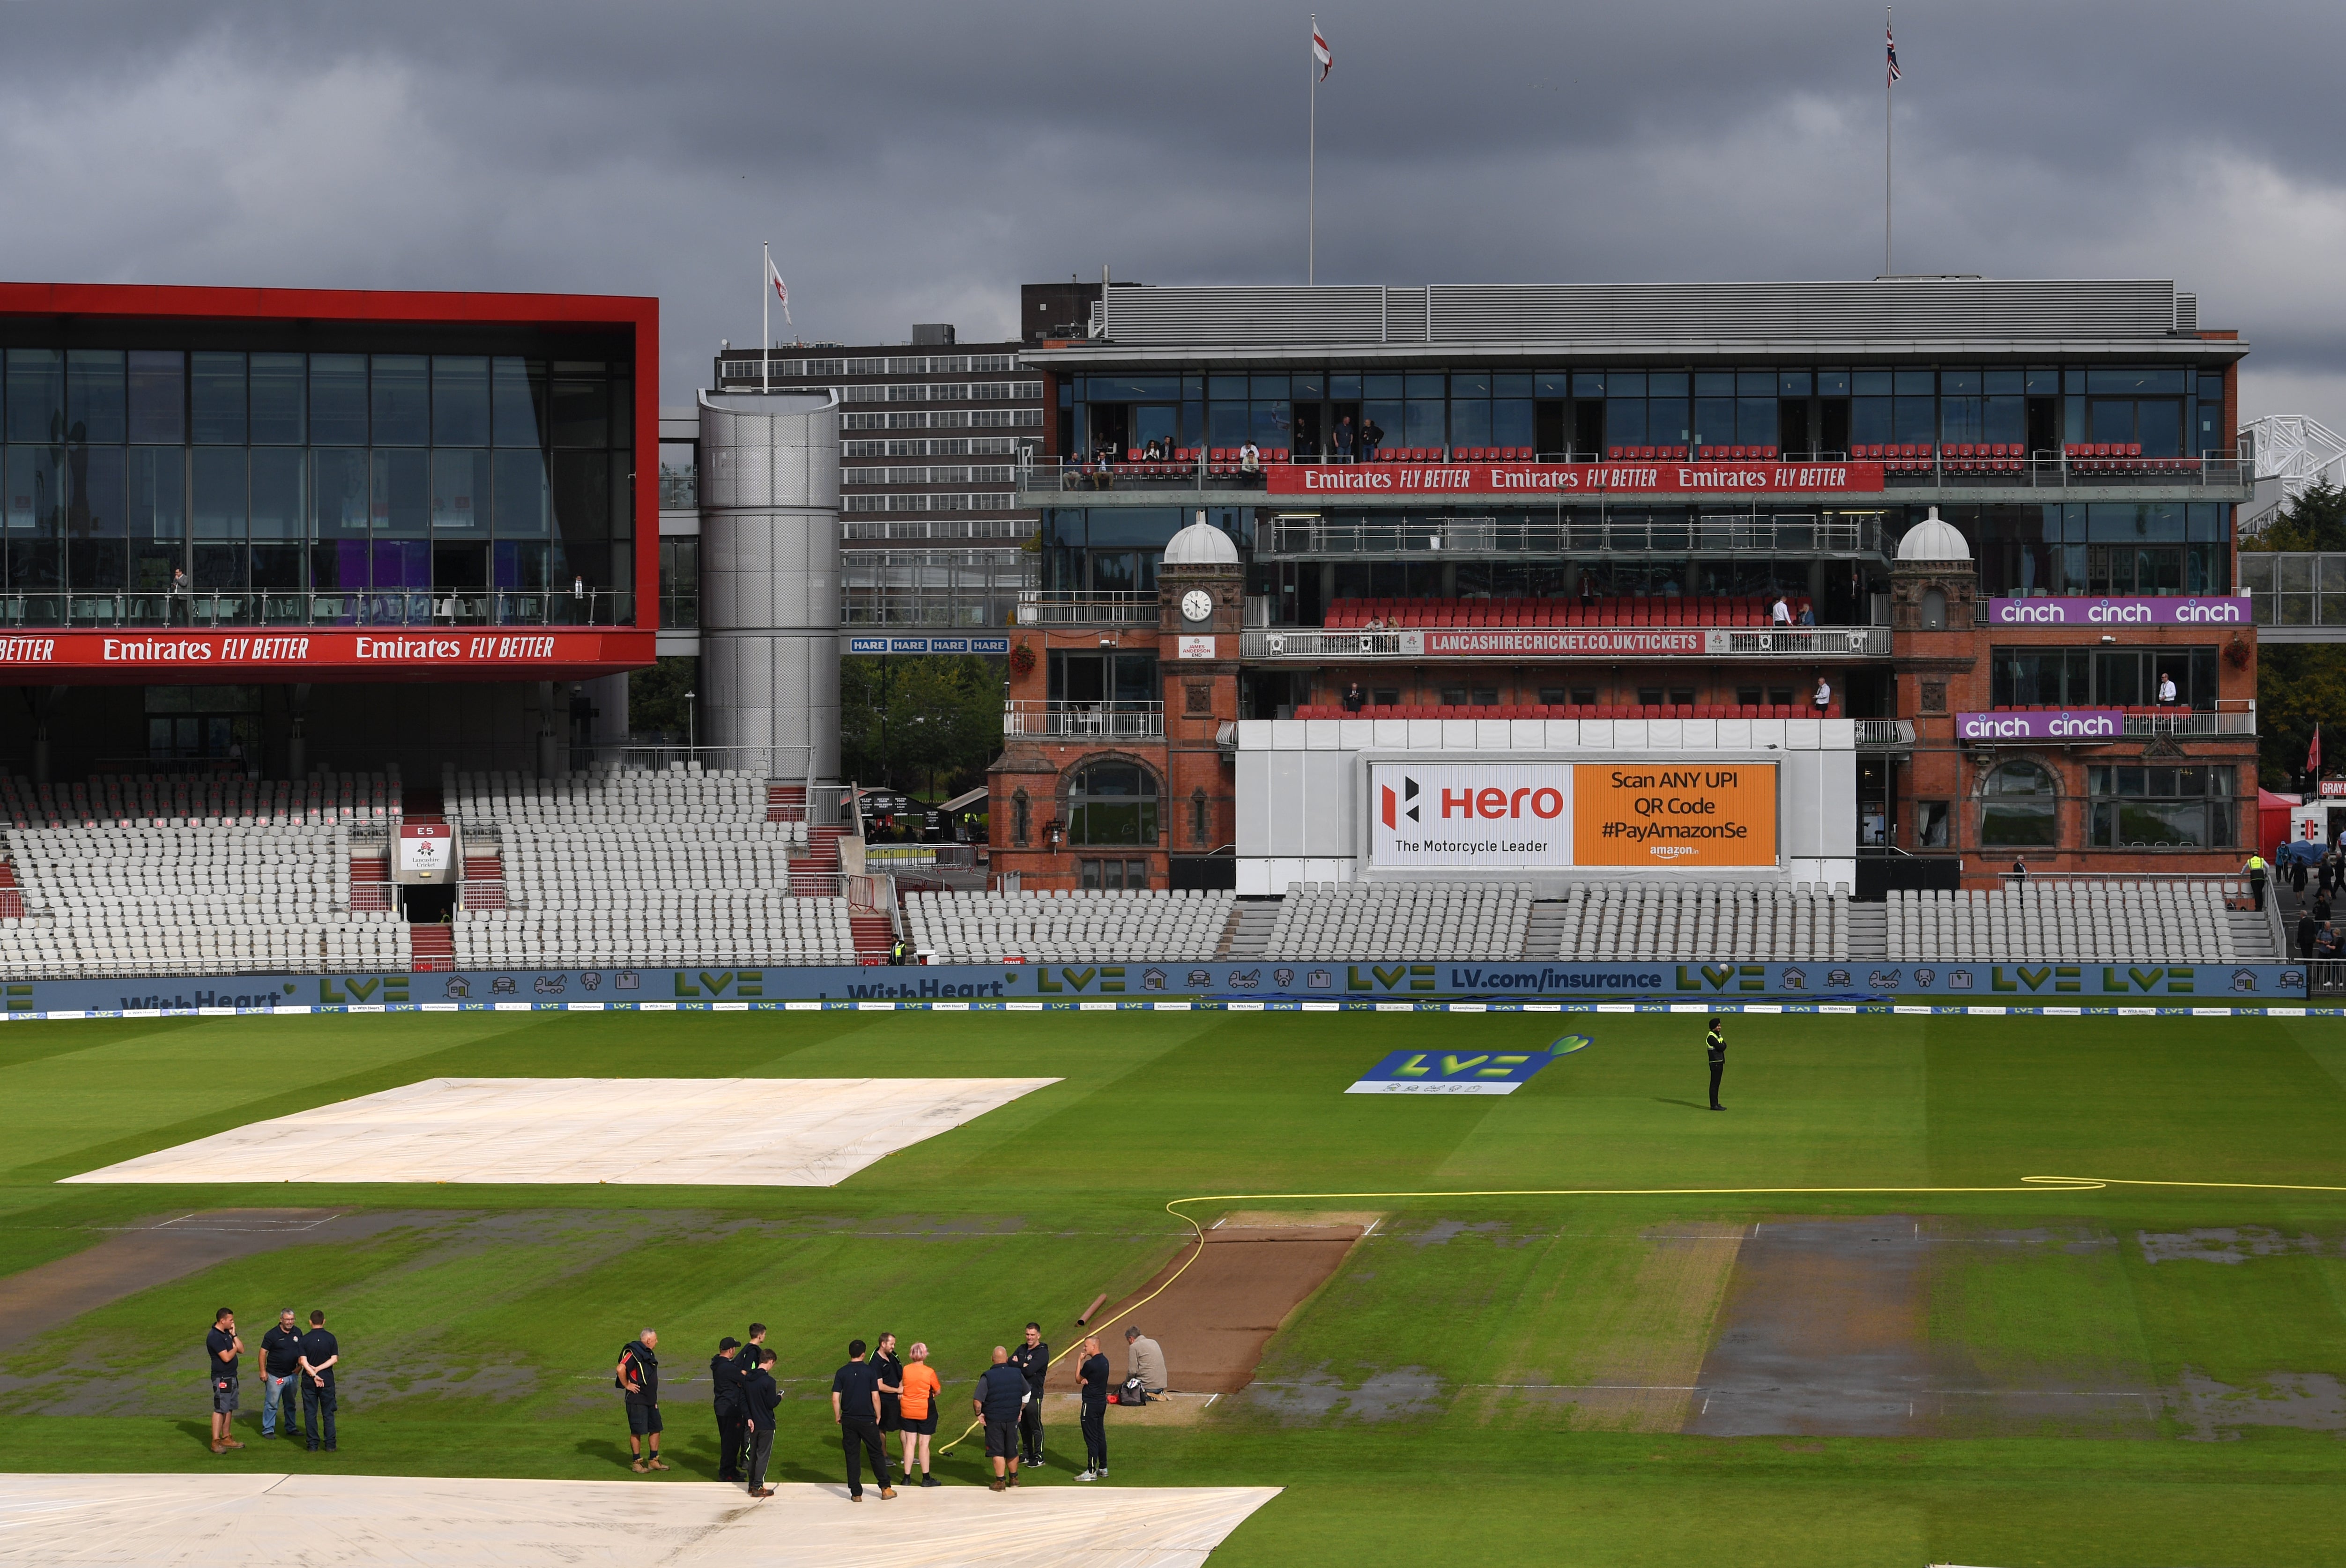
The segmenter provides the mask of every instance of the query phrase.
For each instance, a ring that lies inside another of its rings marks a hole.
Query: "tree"
[[[934,799],[977,782],[1001,745],[1003,677],[996,662],[981,656],[848,657],[842,665],[842,754],[845,772],[866,785],[881,785]]]
[[[2239,548],[2244,551],[2274,552],[2346,552],[2346,489],[2317,484],[2286,506],[2259,535],[2241,541]]]
[[[629,672],[627,684],[629,727],[632,735],[648,738],[658,737],[673,742],[684,742],[691,729],[685,695],[697,690],[698,658],[690,657],[660,657],[651,668]]]

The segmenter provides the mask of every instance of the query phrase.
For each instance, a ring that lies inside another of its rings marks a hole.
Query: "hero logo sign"
[[[1526,866],[1567,866],[1573,863],[1572,769],[1561,764],[1371,764],[1374,808],[1369,859],[1376,865],[1458,870],[1486,868],[1496,871]]]

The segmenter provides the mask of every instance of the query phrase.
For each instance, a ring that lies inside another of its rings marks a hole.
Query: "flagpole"
[[[1884,257],[1883,272],[1885,276],[1892,274],[1892,103],[1893,83],[1885,71],[1885,156],[1884,177]],[[1892,9],[1885,6],[1885,36],[1892,36]]]
[[[1311,51],[1307,51],[1308,111],[1307,196],[1307,287],[1316,281],[1316,89],[1320,65]],[[1317,40],[1316,17],[1314,13],[1311,18],[1313,40]]]
[[[770,309],[772,295],[770,285],[771,268],[770,241],[761,244],[764,269],[760,279],[761,311],[761,393],[770,392]]]

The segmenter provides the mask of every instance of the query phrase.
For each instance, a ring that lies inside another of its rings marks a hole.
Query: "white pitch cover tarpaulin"
[[[831,1186],[890,1154],[957,1127],[1058,1079],[1039,1078],[944,1078],[733,1079],[437,1078],[250,1125],[63,1179],[81,1183],[321,1182]]]
[[[1194,1568],[1278,1488],[1177,1488],[1053,1485],[998,1493],[974,1484],[905,1490],[895,1500],[850,1504],[843,1486],[787,1484],[762,1502],[719,1483],[518,1481],[352,1475],[219,1474],[19,1474],[0,1476],[0,1563],[159,1568],[740,1568],[802,1564],[835,1568],[944,1568],[951,1563],[1005,1568]]]

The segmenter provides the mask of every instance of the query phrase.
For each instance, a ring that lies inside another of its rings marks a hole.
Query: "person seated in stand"
[[[1250,474],[1260,473],[1261,466],[1261,456],[1260,447],[1250,439],[1239,450],[1239,464],[1241,472]]]
[[[1812,606],[1804,605],[1799,614],[1796,624],[1803,627],[1814,627],[1818,625]]]

